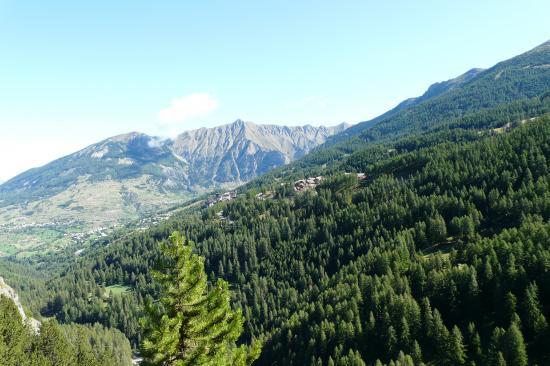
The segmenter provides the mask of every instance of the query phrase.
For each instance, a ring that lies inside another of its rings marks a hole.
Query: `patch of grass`
[[[118,285],[114,285],[108,286],[105,288],[106,292],[106,295],[110,296],[113,295],[118,295],[126,293],[131,291],[132,290],[131,287],[117,284]]]

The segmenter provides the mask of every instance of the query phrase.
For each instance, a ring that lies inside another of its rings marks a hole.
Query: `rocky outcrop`
[[[34,332],[38,333],[40,328],[41,323],[37,320],[31,317],[27,317],[21,304],[18,296],[14,289],[7,285],[2,277],[0,277],[0,296],[5,296],[12,300],[16,306],[22,318],[31,328]]]
[[[343,124],[332,127],[315,127],[310,125],[300,126],[259,125],[238,120],[233,123],[213,128],[205,128],[184,132],[175,139],[172,146],[173,152],[188,164],[187,173],[191,184],[200,184],[234,182],[241,182],[249,180],[274,168],[288,163],[307,154],[310,150],[326,141],[328,137],[344,130],[349,125]]]

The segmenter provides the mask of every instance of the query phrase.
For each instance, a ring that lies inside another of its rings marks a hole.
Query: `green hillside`
[[[550,335],[550,94],[550,42],[535,49],[401,107],[374,121],[359,126],[297,161],[258,178],[241,188],[236,199],[206,208],[192,207],[147,230],[123,232],[97,241],[79,257],[64,260],[54,256],[37,257],[25,261],[1,262],[7,279],[18,284],[24,302],[36,316],[55,317],[60,323],[98,323],[121,330],[130,340],[133,347],[138,348],[143,336],[139,320],[146,302],[157,299],[160,287],[152,281],[151,270],[160,260],[159,242],[165,242],[176,229],[197,244],[196,250],[202,257],[211,284],[221,277],[229,283],[234,307],[243,309],[244,325],[243,344],[261,338],[264,346],[256,365],[549,365],[550,352],[545,346]],[[294,180],[322,174],[321,184],[304,192],[294,190]],[[34,267],[51,273],[47,280],[37,279]],[[366,174],[358,180],[357,172]]]
[[[462,76],[443,83],[434,84],[423,96],[405,101],[393,109],[369,121],[360,123],[335,136],[309,154],[306,160],[313,160],[317,163],[328,163],[352,151],[363,148],[375,141],[387,141],[402,136],[431,130],[464,118],[473,113],[490,112],[512,102],[524,104],[529,104],[531,98],[539,97],[548,92],[550,81],[550,40],[523,54],[497,64],[486,70],[478,70],[469,77]]]
[[[546,335],[549,298],[547,264],[550,223],[550,173],[547,162],[550,157],[550,118],[544,117],[521,124],[508,133],[489,134],[476,140],[456,143],[445,142],[400,154],[371,165],[366,182],[358,182],[353,176],[333,175],[314,191],[296,193],[287,186],[280,186],[275,199],[260,201],[253,194],[243,195],[235,201],[195,213],[185,214],[147,232],[135,233],[94,252],[71,267],[46,287],[51,298],[43,311],[63,322],[99,322],[121,329],[136,343],[139,339],[138,313],[144,298],[154,294],[148,271],[157,256],[155,241],[164,239],[177,228],[197,243],[211,278],[221,277],[233,284],[236,303],[244,309],[246,338],[264,336],[267,340],[258,364],[312,364],[360,357],[367,363],[400,358],[400,351],[414,359],[455,364],[454,358],[483,362],[502,353],[508,360],[507,338],[520,334],[526,344],[528,357],[543,364],[549,355],[539,344]],[[124,285],[133,290],[107,299],[95,296],[103,286]],[[216,213],[220,209],[227,220],[221,221]],[[456,349],[447,349],[445,345],[455,342]]]

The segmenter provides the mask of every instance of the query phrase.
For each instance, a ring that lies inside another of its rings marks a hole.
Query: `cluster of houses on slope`
[[[32,222],[28,223],[24,217],[18,217],[11,221],[6,223],[0,224],[0,228],[4,229],[8,232],[20,231],[21,230],[35,228],[51,228],[55,229],[61,227],[69,226],[73,224],[77,224],[79,222],[73,219],[69,220],[56,220],[51,222],[39,223]]]
[[[215,195],[215,196],[210,197],[206,200],[206,204],[209,208],[210,207],[220,202],[233,200],[237,197],[237,193],[234,191],[228,191],[230,192],[220,193]]]
[[[314,188],[318,186],[322,181],[325,178],[322,176],[319,176],[315,177],[311,177],[304,179],[299,180],[294,182],[294,190],[298,192]],[[365,173],[344,173],[345,175],[349,175],[356,174],[358,180],[363,180],[367,177]]]
[[[141,218],[137,223],[137,225],[136,230],[143,231],[147,230],[151,227],[160,223],[166,220],[172,216],[174,212],[164,212],[166,213],[162,213],[154,214],[154,215]]]
[[[316,177],[310,177],[296,181],[293,183],[294,190],[298,192],[303,191],[317,187],[321,183],[324,178],[323,176],[318,176]],[[208,198],[205,203],[208,208],[220,202],[229,201],[233,200],[237,197],[237,193],[234,191],[227,191],[229,192],[219,193]],[[256,199],[263,200],[275,197],[275,193],[271,191],[257,193],[255,197]],[[367,178],[366,173],[344,173],[347,175],[356,174],[358,180],[363,180]],[[281,183],[282,186],[285,183]]]
[[[320,184],[324,177],[320,176],[316,176],[318,177],[311,177],[304,179],[299,180],[294,182],[294,190],[297,191],[302,191],[313,188]]]
[[[108,235],[108,231],[115,228],[120,226],[119,224],[115,224],[111,227],[100,227],[91,229],[85,232],[67,232],[63,234],[64,237],[68,237],[74,242],[79,243],[83,242],[92,236],[96,235],[97,236],[105,237]]]

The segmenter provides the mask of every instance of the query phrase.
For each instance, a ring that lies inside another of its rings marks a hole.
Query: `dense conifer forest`
[[[166,289],[151,273],[165,258],[162,249],[176,230],[195,243],[194,252],[204,258],[204,270],[210,285],[228,282],[226,295],[231,297],[232,311],[242,312],[242,331],[238,344],[262,343],[262,351],[254,365],[550,365],[550,350],[546,347],[550,336],[550,101],[548,69],[531,67],[548,59],[548,46],[537,52],[494,66],[477,80],[451,92],[389,114],[351,136],[329,142],[301,160],[267,174],[240,188],[236,199],[205,208],[195,206],[146,231],[122,231],[94,243],[80,256],[53,256],[0,262],[4,277],[17,288],[28,311],[38,317],[54,318],[61,324],[98,324],[123,331],[135,351],[148,340],[140,321],[150,303],[162,300]],[[294,179],[323,175],[321,185],[298,193],[293,186]],[[45,271],[52,273],[47,279],[40,277]],[[359,180],[356,173],[364,173],[366,178]],[[269,193],[264,200],[256,194]],[[503,78],[497,88],[493,81]]]
[[[333,174],[314,190],[297,193],[288,185],[279,185],[274,199],[258,200],[253,189],[236,200],[204,210],[183,214],[149,231],[132,233],[92,252],[64,270],[59,277],[39,290],[51,294],[38,311],[55,317],[62,323],[100,322],[123,331],[137,348],[141,339],[139,321],[146,298],[153,299],[159,289],[152,284],[149,270],[159,259],[158,243],[177,229],[197,243],[197,250],[205,259],[205,267],[211,281],[221,277],[231,283],[235,306],[241,308],[245,319],[243,342],[259,337],[266,343],[257,364],[329,364],[354,365],[383,363],[418,364],[422,363],[498,365],[504,360],[511,365],[550,363],[545,343],[548,333],[550,222],[550,167],[550,117],[518,122],[510,132],[489,132],[472,139],[421,144],[434,136],[418,137],[419,147],[366,165],[367,180],[359,181],[353,175]],[[103,296],[105,285],[126,285],[131,291],[109,298]]]
[[[83,365],[94,366],[131,365],[131,350],[129,342],[123,334],[117,330],[107,329],[103,326],[98,324],[90,325],[60,325],[54,320],[48,320],[41,325],[39,332],[35,332],[31,327],[24,323],[13,301],[6,297],[0,295],[0,364],[6,366],[60,366]]]

